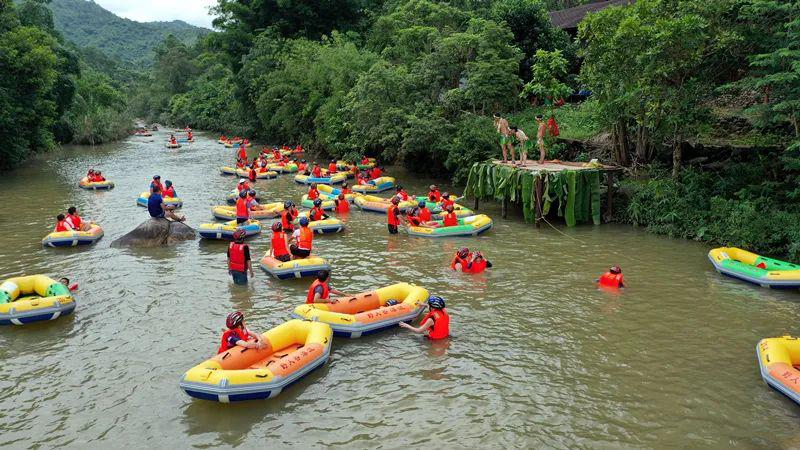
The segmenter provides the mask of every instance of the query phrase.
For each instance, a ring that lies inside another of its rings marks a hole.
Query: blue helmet
[[[424,201],[419,201],[418,206],[420,208],[421,208],[426,206],[426,202]]]
[[[432,296],[434,295],[430,296],[428,300],[428,304],[431,308],[440,309],[444,309],[445,307],[445,303],[444,299],[438,296]]]
[[[309,221],[308,217],[304,216],[300,218],[299,222],[301,226],[308,226],[309,222]]]

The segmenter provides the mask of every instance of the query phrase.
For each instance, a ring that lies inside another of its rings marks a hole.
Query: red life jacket
[[[282,155],[281,154],[279,150],[273,150],[273,158],[279,160],[280,160]]]
[[[328,169],[330,173],[336,173],[337,171],[337,167],[336,163],[330,163]]]
[[[164,193],[164,189],[160,181],[153,180],[155,181],[151,182],[151,191],[154,187],[158,187],[160,191],[160,192]]]
[[[67,217],[73,225],[74,229],[79,230],[80,230],[82,223],[82,219],[77,215],[69,215],[68,213]]]
[[[467,271],[467,260],[463,258],[460,257],[456,254],[451,264],[450,268],[452,269],[456,269],[456,265],[459,264],[461,265],[461,270],[465,272]]]
[[[599,284],[605,287],[618,288],[623,286],[623,274],[614,274],[610,272],[605,272],[599,279]]]
[[[376,179],[380,177],[382,174],[381,170],[378,168],[376,167],[372,169],[371,173],[371,177],[372,179]]]
[[[362,165],[366,165],[370,163],[369,159],[365,157],[365,158],[362,159],[361,162]]]
[[[298,165],[297,163],[298,169],[298,171],[302,172],[306,170],[307,166],[307,164],[305,163],[299,163]]]
[[[238,151],[238,158],[242,160],[245,160],[247,157],[245,148],[242,146],[241,145]]]
[[[298,248],[308,250],[310,251],[312,249],[313,237],[313,231],[308,227],[301,227],[298,239]]]
[[[423,222],[427,222],[431,220],[431,214],[430,210],[426,207],[423,207],[419,209],[419,219]]]
[[[315,166],[312,171],[313,175],[317,178],[321,178],[322,173],[321,172],[321,168],[317,166]]]
[[[229,261],[228,266],[229,270],[233,270],[243,272],[246,270],[246,265],[245,254],[244,250],[247,244],[242,244],[231,242],[229,245]]]
[[[349,203],[346,199],[342,200],[337,199],[335,200],[336,206],[336,212],[338,213],[342,213],[349,212]]]
[[[407,201],[409,200],[409,196],[407,192],[403,191],[401,191],[396,195],[399,196],[403,201]]]
[[[330,289],[327,282],[320,282],[319,280],[315,280],[310,287],[307,295],[307,299],[306,304],[313,304],[314,302],[315,288],[318,286],[322,286],[323,290],[322,294],[320,299],[329,299]]]
[[[387,211],[387,217],[389,225],[398,226],[400,225],[399,216],[399,209],[397,205],[392,204]]]
[[[163,192],[163,197],[165,198],[169,197],[170,198],[175,198],[175,191],[173,186],[169,186],[171,187],[165,189]]]
[[[256,169],[251,168],[249,171],[249,178],[251,182],[255,182],[257,178],[257,174],[255,170]]]
[[[283,256],[289,254],[286,244],[285,233],[281,231],[276,231],[278,232],[274,232],[271,243],[274,257]]]
[[[267,167],[265,166],[261,166],[259,169],[260,174],[261,173],[264,173],[268,171]]]
[[[554,118],[552,117],[548,120],[547,125],[547,127],[549,135],[555,137],[559,136],[560,132],[557,124]]]
[[[487,262],[484,258],[479,261],[473,261],[471,265],[468,270],[469,272],[474,274],[483,272],[486,268],[487,266]],[[467,266],[462,266],[465,267]]]
[[[443,226],[447,227],[452,226],[457,226],[458,224],[458,219],[455,213],[454,212],[452,213],[447,213],[444,217],[443,222]]]
[[[245,218],[249,219],[249,215],[248,200],[245,198],[239,198],[236,203],[236,214],[237,218]]]
[[[311,221],[317,221],[322,220],[323,214],[323,212],[321,208],[315,207],[310,210],[309,215]]]
[[[441,199],[441,194],[439,190],[437,189],[438,190],[430,191],[428,197],[428,198],[431,202],[435,202],[437,203],[442,200]]]
[[[231,344],[230,345],[229,341],[232,336],[235,336],[237,342],[240,340],[247,341],[249,336],[244,330],[238,329],[230,329],[224,332],[221,340],[221,344],[218,350],[218,354],[222,353],[236,346]]]
[[[441,199],[441,204],[442,210],[446,210],[448,205],[449,206],[453,205],[456,203],[454,201],[448,198],[449,199],[443,199],[445,198]]]
[[[432,327],[428,329],[429,334],[427,338],[434,340],[443,339],[449,337],[449,316],[444,308],[443,310],[433,309],[423,318],[421,323],[425,323],[429,318],[434,320],[434,323]]]
[[[348,188],[342,188],[340,191],[341,194],[345,194],[345,195],[353,193],[352,192],[352,190]]]
[[[282,227],[284,231],[289,232],[293,231],[294,229],[293,221],[294,219],[293,215],[288,212],[290,211],[284,210],[281,214]]]
[[[313,188],[308,191],[308,193],[307,198],[310,200],[314,200],[318,198],[319,198],[319,191],[315,188]]]
[[[63,232],[70,231],[67,225],[65,220],[62,220],[57,222],[56,228],[56,232]]]

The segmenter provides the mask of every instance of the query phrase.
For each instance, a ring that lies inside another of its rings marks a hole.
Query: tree
[[[572,92],[571,88],[562,81],[566,78],[568,69],[568,62],[562,55],[560,50],[549,52],[545,50],[537,50],[531,72],[532,76],[531,81],[525,84],[520,96],[526,98],[533,96],[544,99],[549,102],[551,109],[556,101],[567,96]]]

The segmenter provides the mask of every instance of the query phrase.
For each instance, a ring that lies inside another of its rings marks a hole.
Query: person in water
[[[237,346],[251,349],[259,349],[263,348],[263,344],[259,336],[249,330],[246,326],[242,312],[237,311],[228,315],[226,319],[226,325],[227,329],[223,334],[221,340],[221,344],[218,350],[218,355]]]
[[[58,214],[57,217],[57,222],[53,232],[62,232],[73,231],[72,226],[67,222],[64,214]]]
[[[400,224],[400,212],[399,207],[400,199],[396,196],[391,199],[391,204],[387,210],[387,216],[388,230],[390,234],[398,234],[398,227]]]
[[[308,227],[309,223],[308,217],[301,217],[299,220],[300,228],[295,230],[292,235],[292,243],[289,248],[290,252],[294,257],[294,259],[299,259],[306,258],[311,255],[313,243],[313,231]]]
[[[309,212],[309,220],[314,221],[325,220],[330,217],[325,213],[322,207],[323,200],[318,198],[314,200],[312,209]]]
[[[308,199],[313,201],[319,198],[320,196],[319,189],[318,191],[317,183],[311,183],[310,187],[308,191],[307,196]]]
[[[287,262],[291,260],[291,256],[288,247],[288,242],[289,240],[287,235],[284,231],[280,222],[273,222],[272,227],[273,235],[271,241],[270,255],[276,259],[283,262]]]
[[[335,205],[335,209],[336,213],[348,213],[350,209],[349,202],[346,198],[344,193],[340,193],[335,201],[334,199]]]
[[[177,198],[177,195],[172,182],[170,180],[166,180],[164,183],[163,196],[165,198]]]
[[[71,226],[73,230],[80,231],[87,231],[90,227],[89,223],[83,221],[81,217],[77,214],[77,208],[73,206],[70,206],[67,211],[66,222]]]
[[[165,218],[173,221],[182,222],[186,220],[185,216],[177,216],[174,212],[175,207],[171,205],[166,205],[163,200],[160,187],[157,186],[153,187],[153,191],[148,199],[147,205],[149,214],[153,218]]]
[[[351,194],[353,193],[346,182],[344,183],[343,183],[341,188],[340,191],[341,194]]]
[[[455,255],[453,260],[450,266],[451,270],[460,271],[467,273],[478,273],[482,272],[487,268],[491,268],[492,266],[491,262],[485,259],[481,253],[477,251],[471,253],[468,248],[461,248]]]
[[[609,269],[609,271],[601,275],[599,279],[595,280],[600,286],[614,288],[621,288],[625,287],[624,282],[624,278],[620,266],[614,266]]]
[[[449,337],[449,325],[450,319],[445,307],[444,299],[438,296],[430,296],[428,300],[429,311],[422,319],[419,327],[414,327],[404,322],[400,322],[399,326],[415,333],[427,333],[427,337],[432,340],[444,339]]]
[[[193,135],[192,131],[188,131],[187,134],[187,140],[189,141],[193,141]]]
[[[247,180],[243,178],[241,179],[240,179],[237,185],[237,190],[240,192],[244,191],[248,191],[250,190],[250,186],[247,181]]]
[[[338,303],[338,299],[331,299],[330,294],[332,293],[338,296],[345,297],[350,295],[332,288],[329,284],[330,272],[327,270],[320,270],[315,281],[311,285],[308,292],[306,303],[308,304],[321,303]]]
[[[250,217],[250,210],[247,197],[249,190],[243,190],[239,192],[239,197],[236,202],[235,208],[236,210],[236,220],[237,224],[242,224],[248,222]]]
[[[254,276],[251,259],[250,250],[249,246],[243,242],[247,233],[241,229],[237,229],[233,235],[234,241],[230,243],[227,252],[229,274],[230,273],[235,284],[244,285],[248,284],[248,272],[251,278]]]
[[[173,135],[171,135],[170,138],[170,144],[173,145],[177,145],[177,140],[175,136]]]

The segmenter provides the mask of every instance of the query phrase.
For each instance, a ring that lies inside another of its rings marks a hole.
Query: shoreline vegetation
[[[800,261],[800,101],[800,4],[787,0],[723,0],[718,2],[645,0],[588,14],[572,35],[552,26],[548,12],[581,3],[550,0],[435,1],[425,0],[343,0],[312,3],[311,9],[293,3],[218,1],[213,10],[215,31],[190,44],[170,34],[153,52],[152,67],[131,68],[96,51],[67,45],[52,26],[53,20],[38,2],[28,1],[16,6],[1,0],[5,28],[0,46],[18,51],[5,83],[25,83],[29,98],[3,98],[20,115],[0,119],[0,138],[13,144],[3,154],[2,168],[12,167],[33,149],[51,147],[55,141],[97,142],[121,136],[120,122],[133,117],[275,142],[302,143],[307,149],[336,158],[355,159],[364,154],[425,174],[448,177],[462,185],[474,163],[498,157],[500,150],[491,115],[501,115],[533,137],[536,133],[534,115],[557,119],[561,136],[545,138],[549,159],[587,161],[592,158],[626,168],[614,219],[666,235],[740,247],[763,254]],[[591,94],[579,103],[568,102],[579,91]]]

